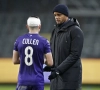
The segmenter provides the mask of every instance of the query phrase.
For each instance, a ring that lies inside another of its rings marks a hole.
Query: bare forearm
[[[12,63],[16,64],[20,64],[20,60],[17,60]]]

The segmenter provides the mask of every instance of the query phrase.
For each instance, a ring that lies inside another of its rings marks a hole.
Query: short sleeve
[[[44,52],[45,54],[51,52],[50,44],[48,40],[46,40],[45,43],[45,48]]]
[[[18,41],[17,39],[14,43],[14,47],[13,50],[18,51]]]

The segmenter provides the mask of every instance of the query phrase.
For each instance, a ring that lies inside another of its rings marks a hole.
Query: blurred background
[[[50,39],[50,35],[54,27],[55,23],[54,17],[52,11],[55,5],[60,4],[64,4],[68,6],[69,10],[70,17],[76,18],[79,21],[81,29],[83,30],[85,39],[84,41],[84,45],[82,53],[82,58],[83,74],[82,83],[83,83],[82,87],[83,89],[81,90],[100,90],[100,72],[99,67],[100,69],[100,24],[100,0],[0,0],[0,90],[14,90],[15,86],[16,88],[18,70],[19,66],[14,66],[12,63],[11,57],[12,57],[13,46],[14,42],[18,36],[22,35],[28,32],[27,28],[26,30],[26,26],[27,18],[30,16],[39,16],[41,20],[42,26],[42,30],[41,28],[40,34],[49,39]],[[49,73],[44,73],[45,77],[45,90],[49,90],[49,82],[47,79]]]

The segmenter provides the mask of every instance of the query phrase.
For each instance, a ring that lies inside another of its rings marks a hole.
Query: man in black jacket
[[[60,4],[58,4],[58,5],[54,7],[53,12],[55,19],[55,20],[57,24],[54,29],[52,33],[50,41],[51,45],[52,55],[53,55],[54,65],[53,67],[56,67],[53,69],[45,67],[44,70],[44,71],[51,70],[51,74],[49,77],[50,83],[50,90],[81,90],[82,78],[82,72],[81,57],[80,59],[83,46],[84,36],[83,38],[83,33],[77,20],[73,18],[69,18],[69,16],[68,7],[64,5]]]

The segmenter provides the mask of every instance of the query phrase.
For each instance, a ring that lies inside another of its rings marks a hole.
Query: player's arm
[[[48,66],[53,66],[53,60],[51,52],[50,52],[46,54],[45,55],[44,63]]]
[[[13,50],[13,55],[12,60],[14,64],[20,64],[19,55],[18,51]]]

